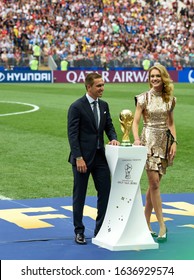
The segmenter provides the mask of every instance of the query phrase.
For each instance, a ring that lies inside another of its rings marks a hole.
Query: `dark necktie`
[[[97,101],[93,101],[92,103],[93,105],[93,111],[96,124],[97,128],[98,126],[98,118],[97,105]]]

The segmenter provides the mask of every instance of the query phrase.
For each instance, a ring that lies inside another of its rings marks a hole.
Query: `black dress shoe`
[[[83,233],[79,233],[78,234],[77,233],[75,237],[75,241],[77,244],[84,245],[88,243],[86,242],[85,237]]]

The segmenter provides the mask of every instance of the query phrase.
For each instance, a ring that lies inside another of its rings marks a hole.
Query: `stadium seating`
[[[179,70],[185,67],[194,67],[193,33],[194,25],[193,20],[194,12],[194,6],[193,1],[154,1],[150,0],[144,1],[127,0],[123,1],[119,0],[115,1],[111,0],[93,1],[86,0],[76,1],[71,0],[47,1],[42,0],[15,1],[12,0],[8,1],[1,1],[0,6],[0,64],[6,68],[20,67],[29,66],[29,56],[33,54],[33,46],[38,42],[41,48],[40,65],[46,67],[48,66],[48,57],[52,56],[59,70],[61,61],[65,56],[69,63],[69,68],[94,68],[99,67],[106,69],[138,67],[142,67],[142,63],[145,58],[151,60],[151,65],[159,61],[167,67],[172,67]]]

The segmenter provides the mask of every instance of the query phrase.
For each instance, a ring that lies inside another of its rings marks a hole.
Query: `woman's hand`
[[[139,138],[137,139],[134,140],[134,145],[141,145],[141,141]]]
[[[175,142],[174,141],[170,148],[169,158],[170,160],[174,160],[174,159],[176,155],[176,147],[177,143]]]

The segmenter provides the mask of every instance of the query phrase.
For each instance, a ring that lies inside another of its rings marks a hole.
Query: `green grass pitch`
[[[71,166],[68,162],[69,146],[67,136],[67,111],[71,103],[85,93],[85,89],[84,84],[1,84],[0,93],[0,196],[16,199],[71,196],[73,180]],[[161,185],[161,193],[175,193],[194,192],[194,91],[194,84],[175,83],[175,95],[177,98],[177,103],[174,114],[179,144],[177,148],[177,155],[173,166],[168,168],[167,173],[163,178]],[[121,142],[122,136],[119,120],[119,113],[124,109],[135,110],[134,100],[134,96],[146,90],[149,85],[142,83],[123,83],[119,84],[106,84],[103,99],[109,103],[112,119]],[[29,113],[22,114],[4,115],[11,113],[27,111],[33,108],[29,105],[14,103],[19,102],[38,106],[39,110]],[[142,194],[146,192],[147,186],[146,176],[144,171],[141,181]],[[87,195],[96,195],[92,180],[90,179],[88,191]],[[132,133],[130,137],[133,142]]]

